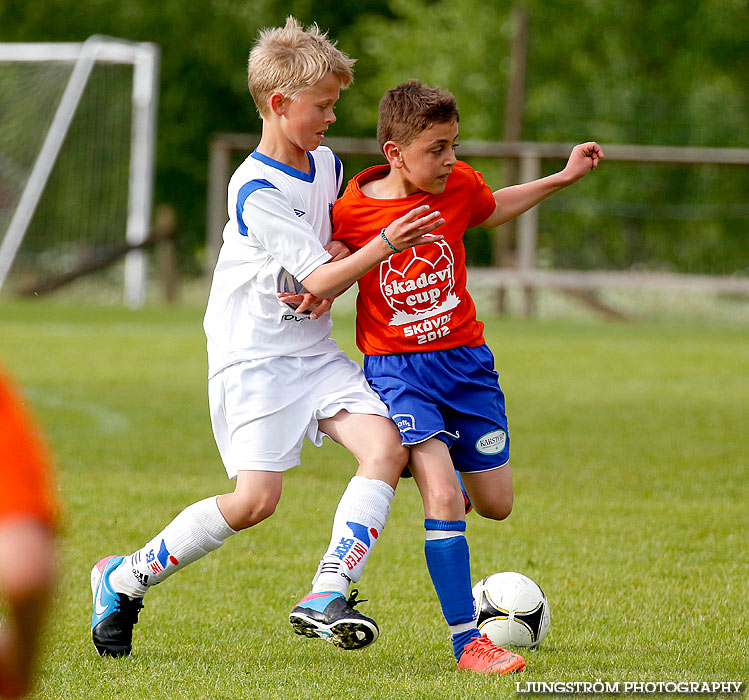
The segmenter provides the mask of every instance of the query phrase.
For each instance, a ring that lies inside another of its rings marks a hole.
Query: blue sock
[[[475,626],[471,629],[451,635],[455,658],[459,659],[463,651],[465,646],[473,640],[481,635],[481,634]]]
[[[474,605],[471,582],[469,548],[464,533],[466,526],[465,521],[446,521],[434,519],[425,519],[426,538],[425,551],[428,569],[445,618],[450,627],[455,655],[458,659],[466,643],[480,635],[474,624]]]

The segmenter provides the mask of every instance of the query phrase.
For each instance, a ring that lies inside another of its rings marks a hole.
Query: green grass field
[[[99,659],[90,641],[90,568],[101,555],[128,552],[143,544],[185,506],[201,498],[230,489],[211,435],[207,407],[202,307],[126,309],[61,304],[6,302],[0,305],[0,358],[24,387],[55,448],[66,515],[61,544],[61,578],[35,697],[60,699],[159,698],[477,699],[515,697],[517,681],[749,681],[749,506],[749,333],[746,326],[706,323],[488,320],[487,331],[508,400],[516,497],[514,513],[503,524],[468,515],[474,581],[495,571],[518,570],[538,581],[549,597],[552,629],[542,646],[526,654],[528,670],[517,677],[485,677],[458,672],[423,558],[423,513],[413,482],[400,484],[390,520],[360,584],[365,610],[381,624],[381,640],[362,652],[348,652],[292,634],[287,614],[306,590],[327,540],[335,506],[356,466],[339,446],[305,447],[302,466],[286,475],[284,496],[276,515],[151,591],[135,632],[135,651],[131,659]],[[337,317],[335,337],[355,357],[352,317]]]

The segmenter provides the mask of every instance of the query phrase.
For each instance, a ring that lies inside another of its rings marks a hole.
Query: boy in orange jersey
[[[46,616],[54,582],[56,505],[53,497],[49,458],[38,432],[23,406],[23,401],[9,381],[0,372],[0,591],[8,608],[7,627],[0,636],[0,697],[20,697],[30,689],[33,666],[42,625]]]
[[[494,645],[475,627],[468,546],[464,535],[466,505],[456,470],[461,474],[467,494],[480,515],[501,521],[511,512],[513,496],[505,402],[494,366],[494,359],[483,338],[483,324],[477,320],[475,306],[466,289],[466,270],[463,237],[467,228],[478,226],[493,228],[521,214],[551,194],[585,176],[605,156],[594,141],[575,146],[563,171],[545,178],[492,192],[478,172],[456,158],[459,114],[453,95],[412,80],[387,92],[380,103],[377,138],[389,164],[371,167],[355,177],[333,208],[334,237],[356,251],[377,237],[385,237],[384,227],[414,207],[426,205],[440,212],[446,223],[439,231],[443,238],[402,252],[391,244],[392,256],[358,280],[357,345],[365,355],[364,366],[368,381],[384,401],[401,433],[402,443],[410,448],[410,470],[422,494],[425,516],[427,564],[451,634],[458,667],[490,674],[523,670],[525,660]]]

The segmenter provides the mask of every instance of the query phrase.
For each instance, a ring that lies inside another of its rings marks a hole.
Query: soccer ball
[[[509,645],[525,647],[535,647],[544,639],[550,627],[550,612],[546,597],[540,587],[528,577],[516,572],[503,572],[493,574],[479,581],[473,588],[477,626],[480,632],[487,635],[497,646],[504,647]]]

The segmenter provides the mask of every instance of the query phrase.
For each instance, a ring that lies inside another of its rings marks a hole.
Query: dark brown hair
[[[389,141],[393,141],[404,147],[409,145],[428,127],[437,123],[447,123],[454,120],[460,120],[455,97],[450,93],[439,88],[431,88],[417,80],[412,79],[386,92],[380,102],[378,120],[377,136],[380,147]]]

